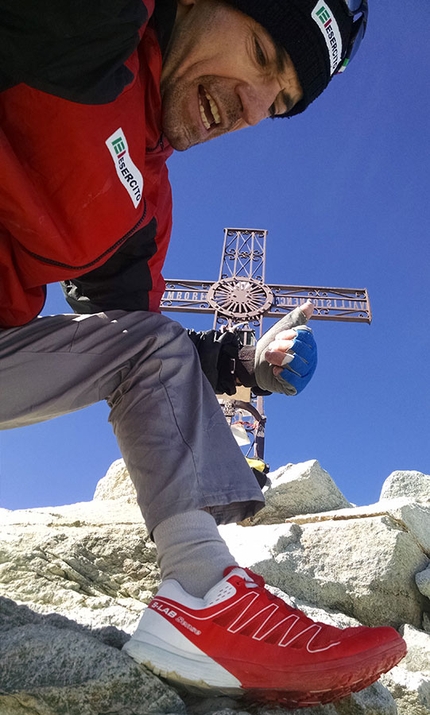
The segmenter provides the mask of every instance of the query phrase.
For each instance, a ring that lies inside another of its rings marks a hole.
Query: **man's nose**
[[[263,119],[268,117],[270,107],[273,103],[276,97],[276,90],[271,84],[261,85],[257,87],[247,83],[241,83],[236,86],[236,91],[242,103],[242,119],[249,125],[256,125]]]

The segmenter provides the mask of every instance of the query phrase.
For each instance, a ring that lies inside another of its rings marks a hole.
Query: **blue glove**
[[[264,390],[291,395],[295,395],[306,387],[315,370],[317,361],[317,350],[312,330],[306,326],[307,318],[298,306],[295,310],[285,316],[269,329],[258,341],[256,347],[254,369],[256,381],[259,387]],[[266,351],[270,343],[275,340],[279,333],[289,329],[297,330],[297,336],[294,340],[293,346],[288,356],[292,359],[279,375],[273,375],[273,366],[269,364],[265,358]]]
[[[315,371],[317,364],[317,346],[311,329],[305,326],[299,326],[294,328],[297,333],[297,337],[293,340],[293,344],[287,357],[292,356],[292,360],[288,362],[286,366],[278,376],[280,378],[291,386],[292,386],[296,394],[300,393],[306,386],[311,379]]]

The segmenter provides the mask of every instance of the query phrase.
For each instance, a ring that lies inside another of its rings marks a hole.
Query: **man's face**
[[[179,10],[170,44],[164,61],[161,82],[163,117],[163,130],[174,149],[182,151],[194,145],[235,130],[256,124],[264,118],[289,111],[302,97],[302,91],[294,67],[286,52],[276,46],[264,28],[249,17],[218,0],[180,0]]]

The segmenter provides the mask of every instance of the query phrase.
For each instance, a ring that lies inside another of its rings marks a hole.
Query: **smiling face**
[[[163,130],[174,149],[182,151],[192,146],[232,131],[256,124],[264,118],[287,112],[302,98],[302,91],[294,67],[286,52],[277,47],[263,27],[251,18],[219,0],[180,0],[177,17],[170,44],[163,65],[161,88],[163,112]]]

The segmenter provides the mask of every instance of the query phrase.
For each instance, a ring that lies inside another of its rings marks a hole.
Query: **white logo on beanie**
[[[330,59],[330,76],[334,73],[341,60],[342,54],[342,38],[338,24],[329,6],[321,0],[319,0],[311,14],[312,18],[319,28],[323,35],[328,51]]]

